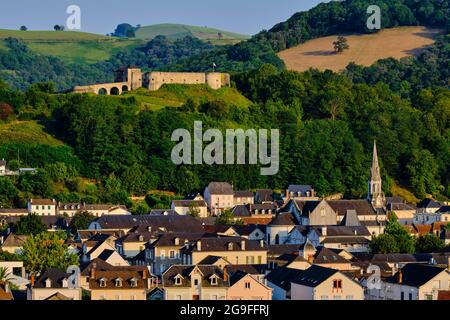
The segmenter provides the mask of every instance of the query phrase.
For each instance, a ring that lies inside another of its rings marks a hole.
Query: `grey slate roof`
[[[235,191],[234,193],[234,197],[246,198],[250,197],[253,198],[254,196],[253,192],[251,191]]]
[[[386,281],[392,283],[399,283],[399,279],[400,271],[402,274],[402,284],[407,286],[418,287],[422,286],[442,272],[447,269],[434,266],[422,264],[408,264],[405,266],[393,276],[387,279]]]
[[[302,195],[306,196],[306,192],[311,192],[313,189],[314,188],[310,185],[289,185],[288,190],[290,192],[294,192],[292,193],[296,194],[300,193]]]
[[[376,215],[376,212],[369,202],[366,200],[335,200],[331,201],[326,201],[338,215],[342,216],[346,214],[347,210],[355,210],[358,216],[365,215]]]
[[[212,286],[210,283],[210,277],[214,275],[218,276],[218,283],[216,287],[227,287],[228,285],[227,281],[224,280],[224,276],[222,270],[216,266],[206,265],[189,266],[181,265],[172,265],[163,275],[163,281],[164,287],[191,287],[190,276],[189,276],[195,267],[199,269],[202,274],[202,287]],[[181,285],[175,285],[175,277],[180,274],[183,277]]]
[[[283,267],[279,267],[270,272],[266,277],[267,280],[277,286],[285,290],[285,291],[289,291],[291,288],[291,282],[292,282],[296,279],[297,279],[303,274],[304,270],[301,270]]]
[[[323,267],[315,265],[313,265],[307,269],[298,276],[292,279],[292,282],[298,284],[310,287],[316,287],[331,277],[339,271],[337,270]]]
[[[299,224],[297,220],[294,215],[289,212],[285,212],[277,215],[269,224],[269,225],[278,226],[294,226]]]
[[[58,269],[54,268],[50,268],[46,270],[45,270],[42,275],[37,278],[34,287],[39,288],[46,288],[46,283],[44,282],[48,279],[52,280],[51,281],[51,288],[62,288],[62,282],[65,278],[67,280],[70,275]]]
[[[210,193],[210,194],[229,195],[234,195],[233,187],[229,183],[225,182],[212,182],[208,185],[208,189]]]
[[[416,206],[419,208],[436,208],[436,209],[441,207],[443,205],[437,201],[436,201],[432,199],[424,199]]]
[[[361,226],[361,224],[357,216],[357,214],[355,210],[347,210],[345,215],[341,222],[341,225],[344,226]]]

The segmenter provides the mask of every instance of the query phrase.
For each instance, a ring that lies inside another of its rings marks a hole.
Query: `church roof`
[[[377,151],[377,147],[376,142],[374,142],[373,151],[373,157],[371,169],[371,174],[370,176],[372,181],[381,181],[380,167],[379,164]]]

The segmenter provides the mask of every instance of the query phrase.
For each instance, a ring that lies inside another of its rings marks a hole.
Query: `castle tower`
[[[372,204],[373,208],[383,208],[385,204],[385,197],[382,190],[382,181],[381,177],[377,151],[376,141],[374,141],[373,154],[373,158],[372,162],[370,175],[368,183],[368,199]]]

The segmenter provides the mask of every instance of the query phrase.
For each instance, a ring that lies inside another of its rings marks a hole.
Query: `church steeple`
[[[382,189],[382,182],[378,157],[376,141],[374,141],[373,152],[373,156],[371,168],[370,175],[368,183],[368,199],[372,204],[374,208],[382,208],[385,203],[385,198]]]

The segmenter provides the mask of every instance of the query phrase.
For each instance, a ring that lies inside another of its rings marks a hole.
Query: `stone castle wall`
[[[124,92],[137,89],[143,87],[151,91],[157,91],[165,84],[186,84],[190,85],[197,84],[206,84],[213,89],[217,90],[225,86],[230,86],[230,75],[225,73],[202,73],[180,72],[152,72],[144,73],[138,68],[127,68],[127,69],[116,71],[116,83],[98,84],[86,86],[78,86],[73,89],[73,92],[80,93],[89,93],[112,95],[119,95]]]

